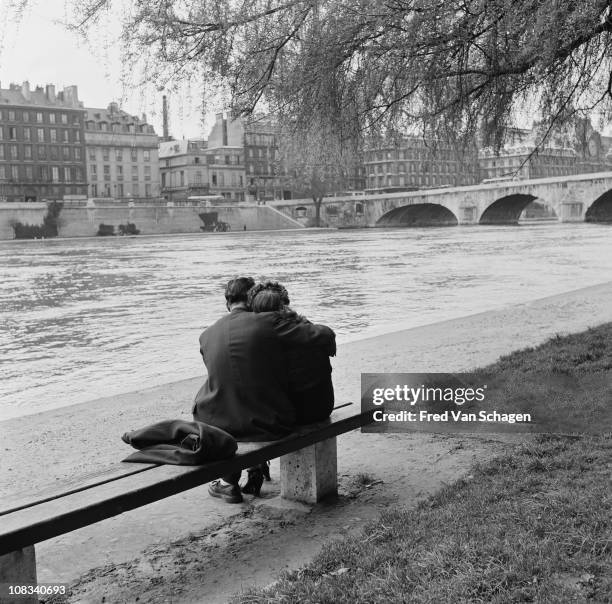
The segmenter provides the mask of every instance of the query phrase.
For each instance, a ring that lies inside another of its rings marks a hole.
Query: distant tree
[[[205,83],[204,91],[221,83],[229,93],[231,108],[246,116],[260,106],[288,120],[299,133],[323,127],[339,142],[359,138],[372,131],[392,135],[409,127],[430,135],[459,142],[471,140],[478,131],[485,144],[500,145],[505,125],[521,112],[538,110],[552,128],[577,113],[599,109],[608,117],[612,104],[610,0],[310,0],[124,0],[124,41],[128,63],[140,67],[144,78],[166,88],[175,79],[197,77]],[[76,28],[85,31],[94,26],[114,0],[73,0]]]
[[[315,210],[314,226],[321,227],[321,206],[324,197],[331,193],[353,187],[359,156],[357,148],[348,140],[340,144],[331,132],[313,127],[297,135],[295,127],[290,121],[288,126],[282,127],[279,134],[279,171],[283,176],[286,187],[299,195],[306,195],[312,198]]]

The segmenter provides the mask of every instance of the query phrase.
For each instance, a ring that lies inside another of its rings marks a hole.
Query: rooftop
[[[48,83],[45,87],[37,86],[32,90],[28,81],[24,81],[21,85],[19,84],[11,83],[8,89],[4,89],[0,88],[0,104],[9,105],[41,107],[75,109],[83,109],[83,104],[78,98],[78,89],[76,85],[64,87],[63,90],[56,92],[56,86]]]

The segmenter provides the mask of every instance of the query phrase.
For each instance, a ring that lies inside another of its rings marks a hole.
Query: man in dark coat
[[[242,277],[228,282],[225,295],[229,313],[207,328],[200,336],[200,349],[209,377],[196,395],[193,411],[194,419],[224,429],[238,440],[255,441],[275,440],[289,434],[296,426],[296,414],[288,395],[288,369],[283,345],[289,343],[294,346],[327,347],[334,338],[334,332],[326,326],[291,322],[277,312],[251,313],[246,305],[248,291],[254,284],[253,279]],[[225,477],[208,489],[212,495],[233,503],[242,500],[238,484],[239,474]]]

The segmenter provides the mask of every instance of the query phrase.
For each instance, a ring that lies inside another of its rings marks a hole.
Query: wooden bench
[[[315,503],[326,497],[337,494],[337,459],[336,436],[372,422],[372,411],[362,412],[346,407],[335,410],[330,419],[320,423],[301,427],[298,431],[278,441],[263,443],[240,443],[236,455],[231,458],[198,466],[180,466],[153,464],[119,464],[114,468],[47,495],[30,496],[24,500],[4,501],[0,510],[0,583],[36,583],[35,544],[207,483],[222,476],[280,457],[281,497],[307,503]],[[21,597],[19,603],[29,601]],[[38,602],[35,597],[29,602]]]

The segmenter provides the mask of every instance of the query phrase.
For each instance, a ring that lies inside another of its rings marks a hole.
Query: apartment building
[[[85,119],[85,135],[88,193],[89,197],[106,197],[127,200],[155,198],[160,197],[160,176],[158,152],[158,137],[152,125],[148,124],[144,115],[140,118],[129,114],[119,108],[117,103],[110,103],[106,109],[87,108]]]
[[[459,186],[473,184],[477,181],[477,169],[476,154],[460,154],[449,144],[438,141],[432,141],[417,137],[405,137],[393,143],[383,143],[368,147],[364,153],[364,161],[366,185],[366,193],[377,193],[415,190],[421,188],[433,188],[441,186]]]
[[[209,170],[207,153],[208,145],[206,139],[190,139],[188,140],[175,140],[160,142],[159,153],[161,184],[161,195],[169,201],[184,201],[193,196],[201,196],[210,195]]]
[[[87,192],[85,162],[84,120],[85,111],[78,97],[77,86],[69,86],[57,92],[54,85],[38,86],[32,90],[28,81],[20,85],[11,83],[8,89],[0,89],[0,202],[28,202],[48,200],[62,200],[66,196],[84,196]]]

